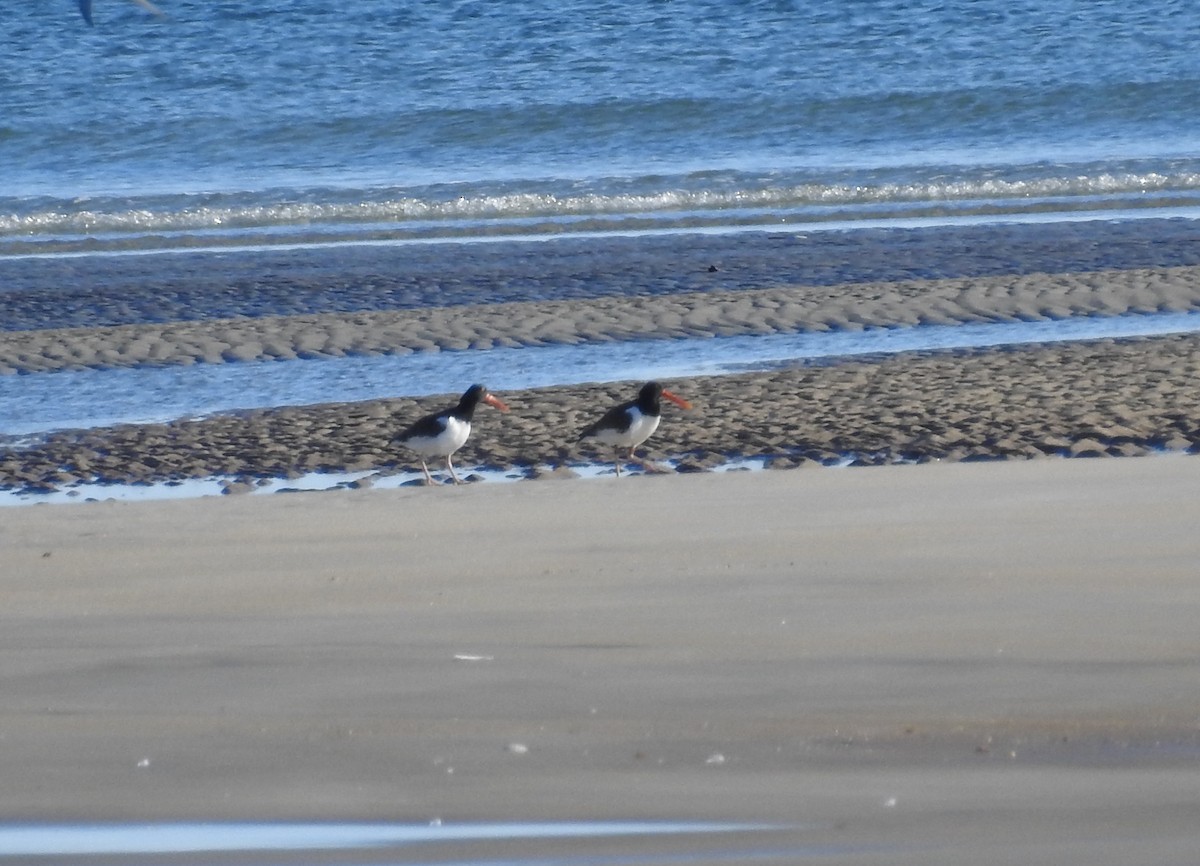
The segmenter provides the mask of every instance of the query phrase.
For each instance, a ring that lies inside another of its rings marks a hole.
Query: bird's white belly
[[[445,423],[445,427],[441,433],[433,437],[412,437],[405,442],[406,446],[419,455],[426,458],[449,456],[463,446],[469,437],[471,429],[471,424],[450,416]]]
[[[632,422],[626,430],[606,429],[597,433],[595,438],[604,443],[617,446],[635,447],[647,439],[656,430],[660,420],[660,415],[646,416],[635,410],[632,414]]]

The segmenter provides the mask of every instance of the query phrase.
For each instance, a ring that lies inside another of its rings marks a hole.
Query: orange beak
[[[674,403],[683,409],[688,410],[692,409],[692,404],[686,400],[664,389],[662,392],[662,396]]]
[[[493,395],[489,394],[483,398],[483,402],[484,402],[502,412],[506,412],[510,411],[508,406],[498,398]]]

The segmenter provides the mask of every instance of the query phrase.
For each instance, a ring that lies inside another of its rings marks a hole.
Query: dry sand
[[[744,862],[720,851],[778,852],[763,862],[1154,864],[1191,862],[1200,847],[1200,540],[1200,459],[1167,456],[1114,460],[1050,460],[475,486],[130,504],[8,508],[0,525],[2,815],[42,820],[373,819],[402,821],[660,819],[769,821],[786,829],[719,839],[447,845],[404,855],[418,860],[566,856],[699,852],[689,862]]]

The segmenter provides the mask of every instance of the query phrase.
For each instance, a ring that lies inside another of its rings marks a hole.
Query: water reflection
[[[0,858],[43,856],[96,856],[267,851],[302,851],[385,848],[418,843],[536,839],[573,839],[633,836],[729,833],[771,829],[771,825],[731,823],[611,822],[487,823],[444,824],[438,821],[423,825],[376,823],[191,823],[91,825],[32,824],[0,827]]]

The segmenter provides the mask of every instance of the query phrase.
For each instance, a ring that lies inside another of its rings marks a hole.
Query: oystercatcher
[[[660,422],[661,398],[665,398],[686,410],[692,408],[689,402],[666,390],[657,382],[648,382],[641,387],[637,399],[616,406],[607,411],[600,419],[583,430],[579,439],[593,438],[602,443],[628,449],[628,461],[645,463],[635,457],[634,450],[656,430]],[[620,460],[615,463],[616,475],[620,477]]]
[[[394,441],[418,454],[428,485],[434,483],[426,462],[429,458],[444,457],[447,468],[455,484],[461,483],[452,466],[451,455],[466,442],[470,434],[473,415],[478,403],[483,402],[503,412],[509,411],[509,407],[489,392],[483,385],[474,384],[463,394],[457,405],[421,418],[395,437]]]

